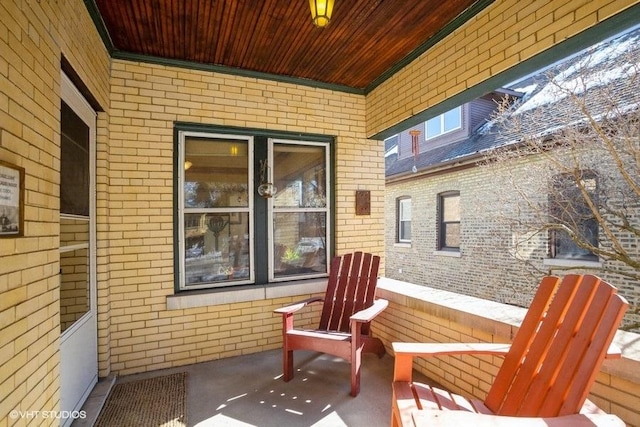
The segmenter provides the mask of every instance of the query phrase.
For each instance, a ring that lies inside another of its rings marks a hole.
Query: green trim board
[[[335,143],[335,135],[329,135],[309,133],[304,133],[256,128],[241,127],[221,125],[197,123],[193,122],[174,122],[174,131],[190,131],[205,132],[254,136],[263,136],[269,138],[276,138],[294,140],[317,142],[324,142]],[[174,137],[177,137],[177,133],[175,133]]]
[[[245,77],[293,84],[315,88],[354,94],[361,95],[365,95],[364,90],[347,86],[328,83],[307,79],[267,73],[238,68],[180,60],[159,57],[148,55],[137,54],[116,50],[111,53],[112,59],[117,59],[168,66],[172,66],[180,68]]]
[[[115,48],[113,44],[112,40],[108,32],[95,2],[95,0],[84,0],[85,7],[86,7],[90,16],[93,21],[96,28],[106,48],[110,55],[113,55]]]
[[[498,88],[523,78],[531,73],[538,72],[542,69],[556,62],[615,35],[640,23],[640,4],[636,4],[624,11],[607,19],[584,31],[555,45],[548,49],[518,64],[499,74],[493,76],[472,87],[445,100],[385,130],[368,137],[377,140],[383,140],[441,114],[451,109],[478,98]]]

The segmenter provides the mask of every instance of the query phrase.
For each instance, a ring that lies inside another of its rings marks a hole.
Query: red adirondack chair
[[[372,352],[381,357],[385,354],[385,349],[380,339],[370,336],[370,322],[389,305],[386,300],[374,300],[380,257],[366,253],[358,252],[336,257],[332,260],[325,298],[312,298],[274,311],[282,315],[283,323],[283,380],[288,381],[294,377],[293,362],[293,350],[304,349],[331,354],[343,358],[351,363],[351,396],[359,394],[361,358],[363,352]],[[293,328],[293,313],[313,302],[323,302],[319,328],[312,330],[299,330]]]
[[[587,397],[605,357],[616,358],[621,356],[619,351],[610,346],[628,304],[624,298],[617,294],[616,288],[594,276],[567,275],[563,280],[550,276],[543,279],[521,326],[511,344],[411,343],[393,343],[395,359],[392,408],[392,426],[428,425],[433,426],[452,426],[471,425],[475,427],[486,426],[624,426],[619,418],[605,413],[588,401]],[[441,389],[412,381],[413,356],[467,355],[478,354],[505,356],[485,401],[464,398]]]

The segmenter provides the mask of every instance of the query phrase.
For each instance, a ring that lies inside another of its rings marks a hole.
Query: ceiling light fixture
[[[334,0],[309,0],[313,24],[320,28],[326,27],[330,21],[334,3]]]

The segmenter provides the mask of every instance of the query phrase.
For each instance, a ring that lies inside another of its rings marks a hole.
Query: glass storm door
[[[78,411],[96,383],[98,375],[97,358],[95,229],[95,152],[96,114],[65,75],[61,76],[61,138],[60,195],[60,318],[61,336],[60,343],[61,371],[60,375],[61,411]],[[66,426],[72,422],[73,418],[61,418],[61,425]]]

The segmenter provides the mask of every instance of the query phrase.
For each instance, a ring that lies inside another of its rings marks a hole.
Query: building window
[[[329,216],[330,212],[328,179],[329,147],[327,143],[318,143],[270,139],[269,144],[269,164],[272,164],[273,182],[278,189],[274,197],[269,200],[268,208],[269,216],[268,238],[272,243],[270,247],[270,281],[278,281],[322,276],[327,274]]]
[[[397,229],[397,241],[400,243],[411,243],[411,224],[412,220],[411,203],[411,198],[405,197],[397,199],[397,216],[398,220]]]
[[[248,284],[262,284],[271,282],[323,276],[327,275],[331,207],[329,201],[329,142],[303,142],[246,135],[222,134],[193,131],[179,131],[177,141],[179,155],[177,170],[176,265],[177,289],[182,290],[221,287]],[[272,198],[262,198],[256,190],[264,178],[278,189]]]
[[[191,289],[249,283],[254,282],[253,219],[253,138],[249,137],[198,133],[180,133],[181,156],[180,167],[179,223],[180,289]]]
[[[431,139],[461,128],[462,124],[462,107],[457,107],[431,119],[426,122],[426,140]]]
[[[438,250],[444,250],[459,251],[461,234],[460,223],[460,192],[452,192],[439,193],[438,198],[438,226],[439,230],[438,237]]]
[[[592,261],[597,261],[597,257],[589,248],[598,248],[598,224],[587,201],[589,198],[597,207],[597,182],[596,175],[592,172],[586,171],[579,177],[569,174],[556,175],[553,179],[549,198],[550,214],[550,223],[555,226],[550,235],[550,254],[552,258],[563,259],[576,259]]]

